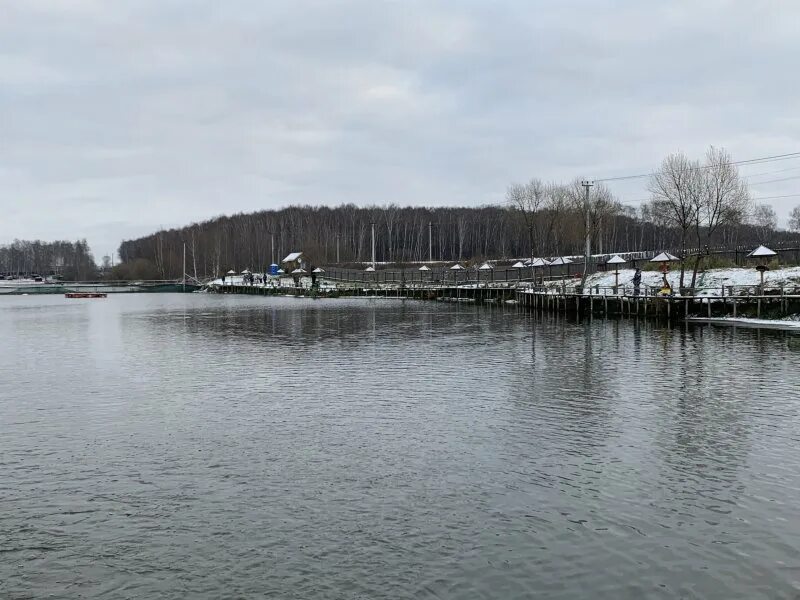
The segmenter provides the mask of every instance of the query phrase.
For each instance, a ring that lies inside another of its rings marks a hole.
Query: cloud
[[[159,0],[9,2],[0,28],[0,203],[10,217],[0,221],[0,240],[86,236],[99,256],[124,238],[229,212],[277,207],[296,202],[325,203],[478,204],[501,201],[508,182],[536,176],[546,179],[610,176],[651,171],[665,154],[679,149],[700,157],[709,144],[723,145],[741,159],[799,150],[800,123],[793,107],[800,83],[793,75],[798,46],[794,28],[800,8],[786,3],[732,1],[649,3],[622,1],[530,2],[319,0],[268,3]],[[766,183],[752,178],[755,197],[796,193],[800,179]],[[620,199],[637,202],[647,195],[641,181],[614,184]],[[783,216],[800,197],[772,201]]]

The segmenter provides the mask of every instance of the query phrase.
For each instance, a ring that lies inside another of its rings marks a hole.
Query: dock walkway
[[[215,293],[325,298],[346,297],[396,298],[495,304],[500,303],[511,303],[530,310],[590,315],[637,316],[670,320],[697,317],[711,318],[730,317],[779,318],[800,313],[800,296],[795,289],[762,289],[758,286],[737,286],[695,289],[690,294],[660,295],[655,290],[644,288],[638,295],[631,289],[605,289],[591,288],[585,292],[555,287],[539,287],[528,284],[482,283],[455,285],[421,283],[391,286],[339,281],[333,286],[323,286],[319,288],[297,287],[276,287],[257,285],[219,285],[212,287]]]

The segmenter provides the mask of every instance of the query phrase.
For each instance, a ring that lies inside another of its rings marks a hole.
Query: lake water
[[[800,594],[800,336],[790,332],[708,326],[670,326],[634,320],[582,322],[503,309],[391,300],[330,300],[158,294],[117,296],[91,301],[35,296],[0,299],[0,598],[392,598],[744,598],[797,598]]]

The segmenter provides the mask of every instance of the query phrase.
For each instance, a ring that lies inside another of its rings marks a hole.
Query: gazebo
[[[480,283],[480,271],[490,271],[492,275],[492,280],[493,278],[493,271],[494,267],[489,263],[488,262],[484,262],[479,268],[478,266],[478,278]]]
[[[432,270],[426,265],[421,265],[423,266],[419,267],[418,271],[420,271],[420,282],[422,282],[424,277],[425,272],[429,272]],[[430,281],[430,276],[429,279]]]
[[[533,275],[535,268],[549,266],[550,262],[543,258],[535,258],[531,261],[530,265],[532,268],[532,275]],[[534,277],[534,285],[535,283],[535,275]]]
[[[615,255],[606,261],[606,265],[614,265],[615,273],[615,283],[614,292],[617,293],[619,286],[619,264],[624,264],[628,261],[617,255]]]
[[[550,261],[548,266],[552,267],[553,266],[563,266],[568,265],[573,263],[573,261],[566,257],[556,257],[554,260]],[[568,275],[569,268],[567,267],[565,275],[563,268],[561,274],[562,283],[564,280],[566,275]],[[552,274],[552,268],[551,270],[551,276]]]
[[[669,295],[672,293],[672,289],[667,278],[667,274],[669,271],[669,262],[679,261],[679,258],[667,252],[661,252],[650,260],[649,262],[661,264],[659,268],[662,273],[662,287],[660,291],[661,295]]]
[[[652,258],[649,262],[660,263],[666,263],[680,260],[679,258],[667,252],[661,252],[661,253]]]
[[[466,269],[465,268],[465,267],[458,263],[457,263],[450,267],[451,272],[452,270],[453,272],[454,280],[454,284],[458,283],[457,282],[458,272]]]
[[[521,275],[522,269],[526,267],[525,266],[524,262],[520,261],[517,261],[510,267],[517,270],[518,274],[518,280],[521,280]]]
[[[749,258],[754,258],[758,259],[759,263],[756,268],[760,273],[760,294],[764,295],[764,273],[770,269],[766,264],[767,260],[772,257],[777,256],[776,252],[762,245],[761,245],[746,256]]]

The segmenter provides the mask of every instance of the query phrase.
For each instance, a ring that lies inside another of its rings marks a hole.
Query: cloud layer
[[[20,238],[88,238],[97,255],[112,252],[123,238],[220,214],[304,203],[480,204],[502,200],[507,183],[536,176],[546,179],[611,176],[651,171],[666,153],[679,150],[699,156],[710,143],[727,147],[738,160],[800,150],[800,119],[797,115],[800,7],[789,3],[729,1],[650,3],[627,1],[544,2],[452,0],[237,1],[118,0],[14,0],[2,3],[0,26],[0,206],[0,242]],[[756,198],[797,193],[799,160],[748,168]],[[641,180],[614,185],[621,200],[636,203],[647,196]],[[783,217],[799,197],[769,200]]]

